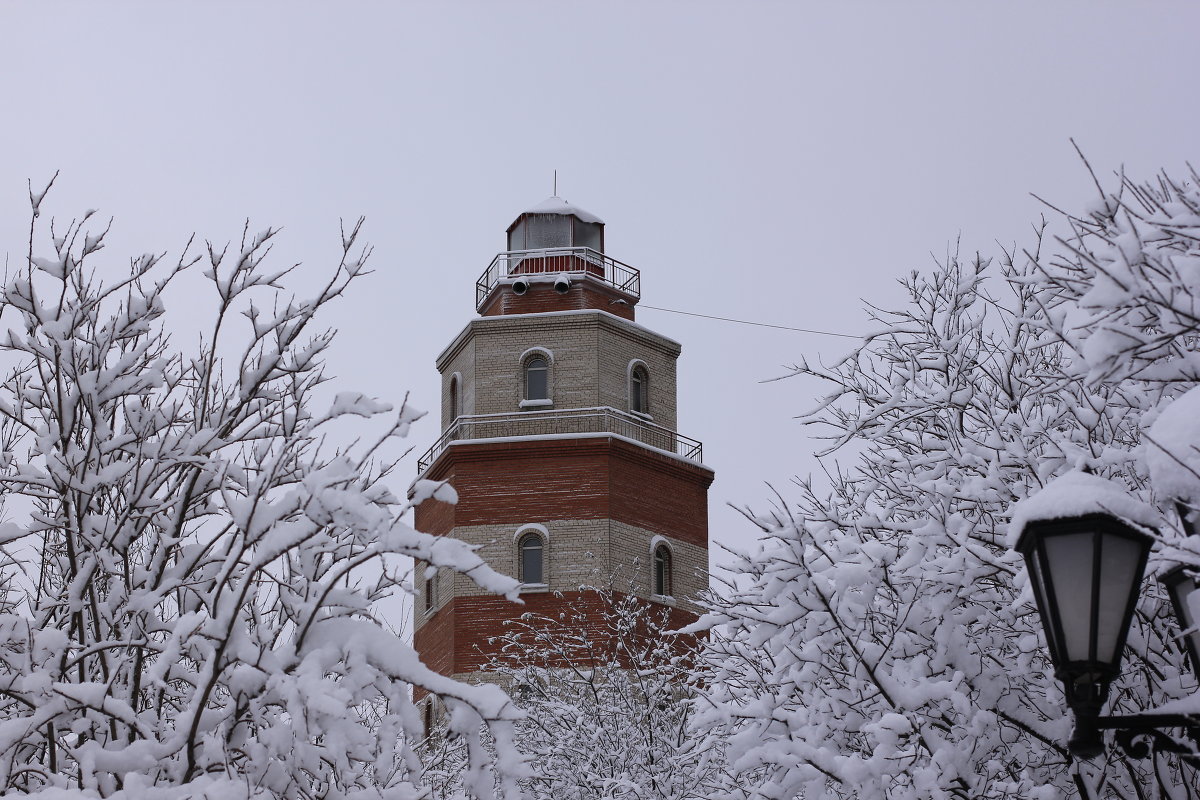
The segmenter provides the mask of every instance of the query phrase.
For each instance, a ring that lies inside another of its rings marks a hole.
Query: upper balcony
[[[571,279],[592,279],[635,302],[640,298],[640,271],[589,247],[562,247],[556,248],[508,251],[497,254],[477,282],[477,310],[482,311],[489,298],[501,282],[509,282],[518,276],[529,275],[556,276],[562,274]]]
[[[456,441],[517,438],[562,437],[585,434],[613,434],[698,463],[702,463],[702,446],[700,442],[626,412],[609,407],[587,408],[459,416],[418,462],[418,473],[423,474],[450,444]]]

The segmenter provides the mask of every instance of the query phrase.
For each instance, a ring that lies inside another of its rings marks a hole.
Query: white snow
[[[1170,701],[1148,711],[1147,713],[1160,714],[1187,714],[1200,716],[1200,692],[1193,694]]]
[[[491,719],[514,719],[521,716],[508,697],[498,686],[486,684],[466,685],[452,678],[437,673],[421,662],[415,650],[396,635],[367,620],[343,618],[323,619],[312,626],[301,653],[305,655],[321,650],[331,650],[335,658],[341,658],[344,653],[354,653],[376,668],[403,679],[417,680],[422,687],[443,697],[469,698],[480,713]]]
[[[338,416],[350,414],[368,418],[374,415],[391,411],[393,407],[390,403],[380,401],[357,392],[340,392],[335,397],[330,412],[330,416]]]
[[[455,489],[447,482],[422,479],[417,479],[410,489],[410,501],[413,506],[419,505],[426,500],[431,498],[445,503],[454,504],[458,502],[458,495]]]
[[[555,195],[526,210],[522,214],[551,214],[574,215],[582,221],[588,223],[595,223],[604,224],[600,218],[581,208],[570,203],[564,199]]]
[[[1157,526],[1160,520],[1158,512],[1150,506],[1134,497],[1123,486],[1102,477],[1074,470],[1056,478],[1039,491],[1019,502],[1014,506],[1008,532],[1008,547],[1015,547],[1025,525],[1034,521],[1060,519],[1094,513],[1106,513],[1136,525],[1151,527]]]
[[[1145,458],[1154,490],[1160,497],[1189,502],[1200,501],[1200,387],[1194,387],[1170,403],[1159,415],[1146,434]]]

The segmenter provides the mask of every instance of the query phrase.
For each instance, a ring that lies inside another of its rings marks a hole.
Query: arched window
[[[653,564],[653,593],[662,596],[671,596],[671,554],[668,546],[660,544],[654,551]]]
[[[540,354],[536,354],[526,360],[524,368],[524,377],[525,401],[549,400],[549,363],[547,358]]]
[[[425,596],[424,601],[424,610],[427,612],[431,611],[437,606],[437,595],[436,574],[431,575],[427,573],[424,582]]]
[[[518,542],[519,572],[519,579],[522,583],[530,585],[539,585],[545,583],[544,564],[544,543],[542,537],[536,533],[530,532],[521,536]]]
[[[630,373],[629,394],[629,401],[630,409],[635,412],[645,414],[649,413],[648,395],[649,391],[649,379],[648,372],[644,366],[637,364],[632,369]]]
[[[451,376],[449,388],[449,419],[452,422],[460,416],[460,394],[459,379],[457,374]]]

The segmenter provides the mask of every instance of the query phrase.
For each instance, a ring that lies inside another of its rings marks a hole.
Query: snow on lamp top
[[[585,247],[603,253],[604,235],[604,223],[600,218],[558,196],[553,196],[520,214],[507,230],[509,251]]]
[[[1160,498],[1180,501],[1193,505],[1200,503],[1200,387],[1195,387],[1177,398],[1164,409],[1148,430],[1143,447],[1152,485]]]
[[[1154,528],[1159,522],[1159,514],[1154,508],[1134,497],[1121,485],[1101,477],[1076,470],[1057,477],[1039,491],[1017,503],[1013,510],[1012,517],[1008,530],[1008,546],[1015,548],[1026,525],[1031,522],[1078,517],[1089,514],[1106,514],[1136,525]]]

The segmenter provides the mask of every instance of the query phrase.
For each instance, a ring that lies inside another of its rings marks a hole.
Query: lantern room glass
[[[540,214],[526,216],[526,249],[531,250],[570,247],[572,243],[572,222],[570,216],[553,214]]]
[[[525,213],[511,226],[507,234],[507,251],[567,248],[587,248],[602,253],[604,249],[604,225],[599,222],[586,222],[571,214],[549,214]]]

